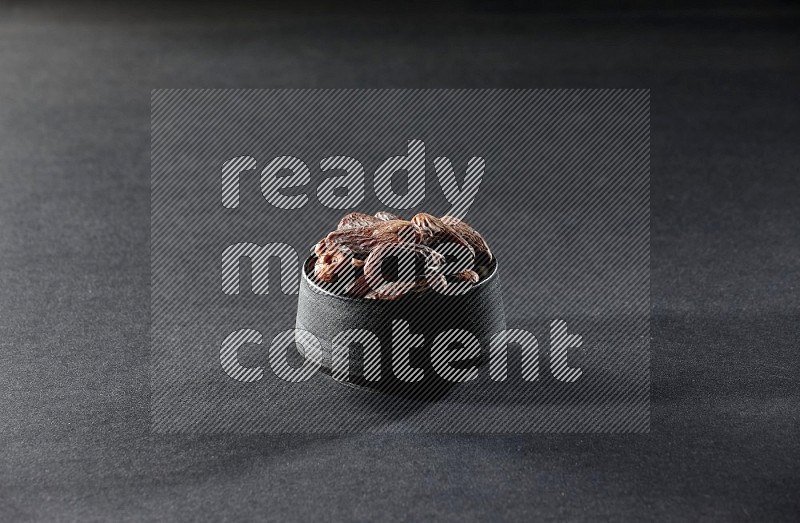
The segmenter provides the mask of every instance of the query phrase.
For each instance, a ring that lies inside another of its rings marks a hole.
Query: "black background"
[[[258,9],[243,4],[199,5],[8,3],[0,7],[0,377],[0,518],[5,520],[280,519],[420,520],[439,519],[796,519],[800,510],[800,415],[797,354],[800,235],[797,120],[800,115],[799,9],[788,3],[680,4],[666,9],[654,3],[541,4],[485,2],[435,4],[287,3]],[[642,87],[651,89],[652,325],[652,432],[648,435],[156,436],[149,433],[149,90],[168,87]]]

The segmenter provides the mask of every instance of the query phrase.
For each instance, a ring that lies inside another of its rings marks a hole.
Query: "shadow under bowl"
[[[451,364],[454,368],[465,369],[483,366],[488,359],[489,341],[494,334],[505,329],[506,325],[497,265],[493,264],[489,275],[460,295],[445,295],[433,291],[405,296],[396,300],[365,299],[337,295],[326,290],[312,281],[314,259],[312,255],[304,263],[299,291],[296,328],[307,331],[319,339],[321,352],[304,354],[330,375],[332,368],[331,344],[336,337],[346,331],[370,331],[380,343],[379,377],[375,375],[374,344],[366,348],[360,343],[350,343],[347,379],[339,382],[391,393],[433,399],[446,392],[455,383],[438,375],[431,359],[435,338],[443,333],[456,329],[470,333],[480,343],[480,355]],[[409,381],[409,375],[396,375],[397,366],[392,364],[394,356],[403,359],[407,350],[410,367],[423,370],[423,377],[417,381]],[[365,375],[365,354],[370,362],[366,367],[373,370],[368,379]],[[396,334],[406,329],[411,335],[393,337],[393,327]]]

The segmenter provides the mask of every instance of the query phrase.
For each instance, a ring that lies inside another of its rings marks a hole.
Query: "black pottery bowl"
[[[350,343],[347,379],[340,373],[338,378],[342,383],[372,388],[379,391],[400,393],[442,390],[454,383],[451,379],[445,379],[437,373],[431,361],[433,342],[438,334],[455,329],[470,332],[480,344],[480,356],[452,364],[458,368],[481,367],[488,359],[489,341],[494,334],[506,328],[505,318],[497,267],[495,262],[488,276],[461,295],[444,295],[433,291],[405,296],[396,300],[378,300],[340,296],[327,291],[312,281],[314,259],[313,255],[304,263],[299,291],[296,327],[312,334],[320,341],[320,354],[306,353],[305,357],[314,360],[326,373],[331,374],[332,366],[331,343],[342,332],[357,329],[369,331],[380,341],[380,376],[364,374],[365,349],[361,343]],[[408,360],[411,366],[424,371],[424,377],[411,382],[408,376],[397,376],[392,361],[393,355],[402,350],[408,351]],[[392,339],[393,323],[408,328],[414,340]]]

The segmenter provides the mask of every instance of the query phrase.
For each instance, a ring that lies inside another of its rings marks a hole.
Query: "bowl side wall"
[[[327,293],[319,292],[304,274],[300,286],[296,327],[308,331],[319,339],[323,353],[307,355],[329,370],[331,363],[331,341],[341,332],[353,329],[367,330],[375,334],[381,343],[381,377],[392,376],[391,365],[392,351],[405,349],[400,339],[393,346],[392,331],[393,322],[406,321],[412,334],[420,334],[425,338],[421,346],[410,348],[411,364],[424,369],[427,377],[433,370],[429,360],[434,340],[440,333],[453,329],[459,329],[469,332],[479,340],[484,357],[488,352],[488,343],[493,334],[506,328],[500,281],[496,269],[490,278],[461,295],[449,296],[431,292],[395,300],[346,299]],[[356,368],[350,371],[357,375],[360,369]],[[357,353],[353,359],[360,360]]]

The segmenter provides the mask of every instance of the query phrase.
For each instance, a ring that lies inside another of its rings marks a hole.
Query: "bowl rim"
[[[370,304],[375,305],[382,304],[394,306],[399,303],[408,303],[409,299],[401,300],[381,300],[367,299],[359,297],[343,296],[329,291],[317,285],[307,272],[310,260],[317,258],[315,254],[310,254],[303,262],[301,268],[301,277],[315,293],[345,301]],[[469,291],[463,294],[450,296],[441,294],[434,292],[437,296],[445,297],[458,298],[463,297],[478,291],[482,287],[495,279],[499,269],[499,264],[494,257],[489,275],[470,288]],[[430,295],[427,293],[419,295],[419,300]],[[412,301],[416,296],[409,296]]]

